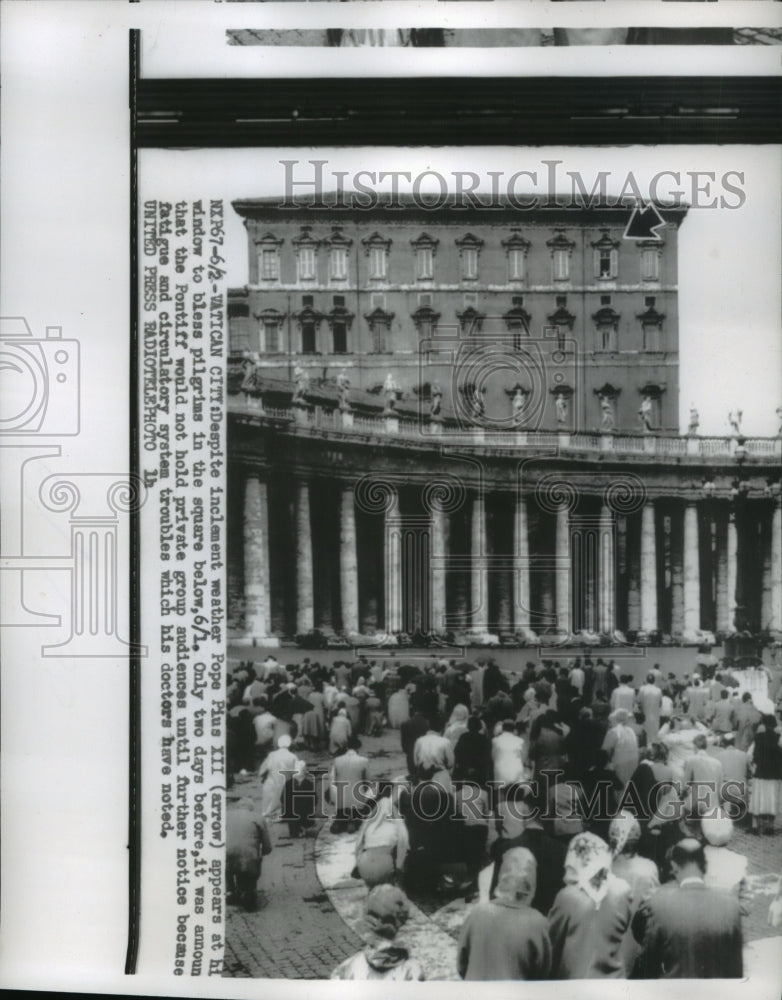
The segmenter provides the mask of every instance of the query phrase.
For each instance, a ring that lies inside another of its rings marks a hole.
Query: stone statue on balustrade
[[[652,420],[653,404],[650,396],[644,394],[638,413],[639,419],[643,433],[648,434],[653,430],[652,425]]]
[[[301,366],[297,364],[294,369],[294,378],[295,388],[292,400],[293,404],[304,405],[306,402],[306,394],[309,390],[310,384],[309,374]]]
[[[340,412],[349,412],[351,408],[348,396],[350,385],[350,380],[345,369],[342,369],[337,376],[336,382],[338,394],[338,404]]]
[[[568,420],[568,404],[567,399],[564,393],[560,392],[555,395],[555,410],[557,426],[561,429],[566,425]]]
[[[431,385],[430,396],[430,418],[434,420],[441,420],[442,399],[443,391],[439,383],[435,382]]]
[[[696,435],[699,427],[699,415],[698,411],[692,403],[691,405],[689,415],[689,423],[687,433],[690,435]]]
[[[393,374],[389,372],[385,380],[383,387],[383,391],[386,401],[385,413],[390,413],[393,411],[398,398],[399,388],[394,378]]]
[[[780,422],[779,427],[777,433],[777,437],[782,438],[782,406],[777,407],[775,412]]]
[[[605,394],[599,394],[599,399],[601,414],[601,419],[600,430],[603,432],[613,432],[615,428],[615,418],[614,403],[612,398]]]
[[[743,415],[742,410],[738,410],[734,411],[730,411],[728,415],[728,421],[734,435],[739,436],[741,435],[741,423]]]
[[[258,373],[260,360],[260,354],[249,352],[244,353],[242,364],[243,379],[240,387],[241,391],[250,392],[257,388],[256,377]]]

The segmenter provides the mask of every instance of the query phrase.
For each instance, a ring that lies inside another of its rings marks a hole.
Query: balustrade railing
[[[654,434],[577,433],[527,430],[520,428],[497,428],[490,425],[467,427],[446,420],[435,422],[405,414],[389,413],[370,414],[351,412],[344,413],[337,408],[315,405],[281,407],[267,405],[258,392],[229,397],[229,410],[263,418],[287,421],[295,426],[319,428],[336,433],[400,437],[409,440],[436,437],[457,444],[488,445],[501,448],[558,448],[562,451],[611,453],[641,456],[681,456],[721,459],[735,457],[738,445],[735,437],[669,436]],[[758,458],[782,459],[782,438],[747,438],[743,440],[746,455]]]

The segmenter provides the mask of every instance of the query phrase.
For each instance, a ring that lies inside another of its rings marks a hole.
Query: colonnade
[[[261,645],[280,637],[324,627],[356,636],[367,628],[360,611],[367,598],[357,518],[383,518],[371,544],[383,547],[370,555],[384,567],[374,580],[375,629],[389,633],[454,631],[478,635],[542,633],[556,638],[583,630],[601,633],[664,633],[690,641],[702,630],[732,632],[740,609],[755,628],[782,629],[782,509],[778,498],[743,501],[742,507],[723,499],[688,496],[647,496],[644,491],[577,490],[564,479],[505,492],[437,482],[417,486],[380,477],[338,484],[300,476],[290,482],[290,524],[296,543],[285,549],[284,570],[295,575],[295,607],[283,621],[272,622],[269,491],[263,471],[243,470],[241,482],[243,518],[241,590],[243,640]],[[331,531],[339,562],[337,612],[328,622],[318,621],[313,551]],[[499,502],[511,508],[506,519],[489,518],[488,508]],[[315,531],[312,506],[331,505]],[[415,505],[409,503],[410,490],[420,493]]]

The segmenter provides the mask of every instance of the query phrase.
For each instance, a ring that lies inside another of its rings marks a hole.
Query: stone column
[[[514,561],[512,595],[513,625],[516,632],[525,629],[530,629],[530,590],[529,547],[527,505],[525,497],[518,490],[515,497],[515,504],[513,528],[513,543]]]
[[[646,632],[656,631],[658,627],[658,600],[655,511],[654,502],[649,499],[642,509],[641,522],[640,565],[640,628]]]
[[[765,507],[762,503],[757,503],[756,507],[760,512],[757,525],[758,531],[758,541],[762,568],[761,583],[761,608],[760,625],[761,629],[769,628],[773,616],[772,603],[772,575],[771,552],[771,520]]]
[[[471,581],[470,592],[472,617],[471,632],[481,634],[487,633],[486,623],[489,619],[489,602],[487,556],[487,539],[485,501],[482,493],[477,492],[473,495],[471,529]]]
[[[691,501],[686,504],[684,523],[683,569],[684,587],[684,635],[689,638],[694,636],[701,627],[700,600],[700,592],[698,520],[698,511],[696,503]]]
[[[569,508],[563,505],[557,512],[556,517],[555,552],[556,561],[555,578],[555,611],[557,619],[557,632],[569,634],[571,629],[571,574]]]
[[[446,560],[447,556],[449,527],[447,514],[435,504],[432,509],[432,527],[431,572],[432,584],[431,607],[432,614],[431,629],[434,634],[439,634],[445,631],[446,607]]]
[[[309,484],[305,481],[298,481],[296,485],[295,506],[296,542],[296,633],[306,633],[314,628],[313,568],[312,538],[310,514]]]
[[[278,645],[278,640],[269,636],[271,613],[270,604],[269,567],[268,504],[266,484],[257,473],[250,472],[246,479],[244,497],[244,573],[245,629],[248,641],[261,646]]]
[[[775,498],[771,528],[771,611],[770,628],[777,631],[782,631],[782,505],[779,498]]]
[[[683,525],[683,517],[678,503],[671,516],[670,555],[671,587],[671,633],[680,636],[684,634],[685,628],[685,623],[684,600],[685,602],[683,555],[684,546]]]
[[[727,549],[728,543],[728,523],[721,503],[716,519],[716,626],[718,631],[729,633],[732,628],[732,616],[729,590],[728,553]]]
[[[638,542],[637,522],[634,517],[627,519],[626,544],[626,576],[628,589],[627,608],[627,630],[637,632],[641,627],[640,560],[640,553],[636,543]]]
[[[730,510],[727,528],[727,585],[728,631],[735,631],[735,622],[738,562],[738,535],[735,510]]]
[[[615,619],[616,588],[615,583],[615,525],[613,513],[607,505],[603,504],[600,512],[599,535],[599,612],[598,627],[600,632],[612,634],[616,626]]]
[[[342,628],[345,633],[357,633],[359,629],[358,579],[358,567],[356,525],[354,498],[354,489],[350,486],[342,486],[340,498],[340,584]]]
[[[399,515],[399,495],[394,491],[394,495],[385,512],[385,628],[388,633],[397,633],[402,631],[402,592],[401,543],[401,519]]]

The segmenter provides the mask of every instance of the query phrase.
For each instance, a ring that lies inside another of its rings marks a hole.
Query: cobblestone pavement
[[[286,823],[271,823],[273,852],[263,860],[258,911],[249,914],[233,904],[227,906],[225,977],[325,979],[343,959],[361,949],[360,916],[365,890],[362,883],[350,879],[353,837],[330,835],[327,821],[318,821],[315,837],[291,841]],[[781,951],[769,938],[782,936],[767,924],[768,907],[782,866],[782,832],[761,838],[737,829],[729,847],[747,856],[749,863],[750,912],[744,923],[745,941],[766,949],[765,954]],[[450,978],[445,967],[452,961],[449,943],[457,936],[466,908],[462,899],[443,906],[440,900],[417,899],[409,929],[409,942],[419,955],[433,956],[427,964],[442,978]],[[406,770],[397,732],[388,730],[380,738],[362,737],[362,752],[369,757],[372,778],[397,776]],[[238,776],[232,794],[260,799],[260,783],[255,775]],[[326,754],[296,751],[313,766],[324,767],[330,762]]]

